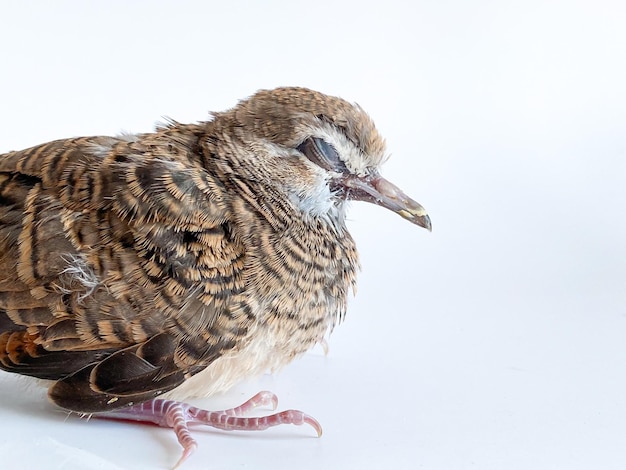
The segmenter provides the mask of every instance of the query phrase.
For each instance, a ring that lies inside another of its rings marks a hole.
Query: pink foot
[[[157,399],[117,410],[92,415],[99,418],[128,420],[152,423],[173,429],[179,442],[183,448],[183,453],[173,469],[178,468],[196,449],[197,443],[193,438],[189,430],[189,425],[206,425],[225,430],[262,430],[283,424],[293,424],[297,425],[308,424],[314,428],[320,438],[322,434],[322,429],[318,421],[302,412],[295,410],[289,410],[261,417],[246,417],[242,416],[258,407],[271,405],[272,409],[276,409],[278,402],[277,396],[270,392],[262,391],[238,407],[220,411],[208,411],[183,403],[171,400]]]

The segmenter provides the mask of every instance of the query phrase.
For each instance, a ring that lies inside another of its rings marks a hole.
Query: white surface
[[[2,2],[0,17],[0,151],[18,149],[60,137],[147,131],[163,114],[184,122],[205,119],[209,110],[223,110],[259,88],[299,84],[357,101],[375,118],[393,153],[384,174],[429,209],[434,227],[432,235],[379,208],[355,203],[349,224],[361,250],[363,268],[358,296],[351,304],[347,320],[332,336],[328,358],[316,350],[277,375],[242,385],[231,394],[199,403],[211,407],[234,406],[262,388],[278,393],[281,408],[302,408],[323,422],[325,436],[316,440],[311,429],[286,427],[256,434],[197,431],[200,448],[183,469],[380,468],[460,469],[622,469],[626,467],[626,39],[624,2],[588,1],[276,2],[73,2]],[[0,372],[0,455],[3,468],[92,469],[170,468],[180,451],[172,432],[151,427],[68,417],[45,403],[44,391]]]

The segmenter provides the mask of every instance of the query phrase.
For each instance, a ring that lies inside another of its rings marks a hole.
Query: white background
[[[229,394],[196,402],[211,408],[234,406],[262,388],[278,393],[281,408],[302,408],[320,420],[325,432],[320,440],[308,428],[284,427],[260,433],[195,432],[200,447],[183,469],[406,469],[622,469],[626,467],[626,10],[624,1],[413,1],[136,2],[112,1],[0,2],[0,153],[62,137],[147,131],[165,115],[184,122],[206,119],[209,111],[226,109],[258,89],[286,85],[306,86],[358,102],[375,118],[392,154],[383,174],[430,210],[434,228],[432,235],[382,208],[354,203],[348,223],[360,249],[363,267],[358,295],[351,303],[347,320],[331,336],[329,356],[316,349],[278,374],[243,384]],[[171,431],[151,427],[68,417],[46,402],[44,389],[0,372],[0,460],[2,468],[101,469],[171,468],[180,451]]]

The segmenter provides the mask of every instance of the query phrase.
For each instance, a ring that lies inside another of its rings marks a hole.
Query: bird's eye
[[[297,150],[304,154],[309,160],[321,167],[328,170],[344,173],[348,172],[348,170],[344,163],[340,158],[338,153],[334,147],[322,139],[314,137],[310,137],[297,147]]]

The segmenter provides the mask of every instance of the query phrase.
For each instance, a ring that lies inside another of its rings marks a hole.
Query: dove
[[[97,417],[151,422],[174,430],[183,450],[178,467],[198,446],[188,430],[190,424],[204,424],[222,429],[257,430],[281,424],[309,424],[321,436],[321,426],[313,417],[294,409],[259,417],[247,416],[256,406],[276,406],[276,395],[263,391],[235,409],[212,412],[184,404],[184,399],[224,392],[241,380],[277,370],[320,343],[345,315],[348,293],[355,288],[359,264],[356,246],[345,225],[348,202],[361,200],[391,210],[415,225],[431,230],[431,221],[424,208],[379,173],[386,156],[386,144],[368,114],[358,105],[302,87],[285,87],[259,91],[227,111],[213,113],[207,121],[187,125],[172,120],[150,133],[63,139],[0,155],[0,369],[46,381],[51,402],[66,410]]]

